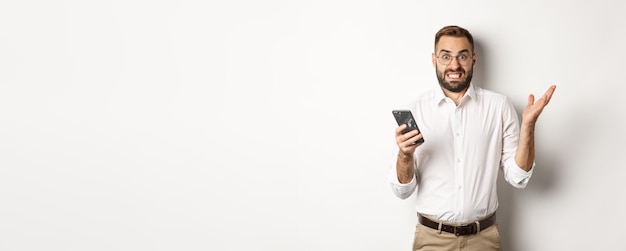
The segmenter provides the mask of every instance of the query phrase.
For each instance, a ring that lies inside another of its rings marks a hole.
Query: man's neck
[[[452,92],[444,88],[442,88],[443,92],[444,92],[445,96],[453,100],[456,106],[458,106],[459,105],[461,100],[465,94],[467,92],[468,88],[466,88],[458,92]]]

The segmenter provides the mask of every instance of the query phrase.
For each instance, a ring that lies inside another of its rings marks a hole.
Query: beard
[[[461,66],[456,69],[452,69],[446,70],[441,74],[437,67],[436,69],[436,73],[438,81],[441,87],[451,92],[457,93],[462,91],[469,87],[473,74],[473,69],[471,68],[467,73]],[[466,77],[461,81],[457,81],[445,82],[445,76],[450,72],[461,72]]]

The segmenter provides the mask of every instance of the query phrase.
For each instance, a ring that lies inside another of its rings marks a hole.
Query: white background
[[[530,92],[541,96],[551,83],[558,86],[553,98],[536,125],[537,167],[528,188],[519,191],[500,181],[499,222],[506,250],[618,250],[623,247],[624,203],[624,115],[623,106],[625,51],[623,1],[481,1],[376,1],[372,0],[264,1],[33,1],[4,1],[0,3],[0,250],[410,250],[416,218],[412,201],[394,198],[386,179],[394,149],[392,109],[406,103],[423,91],[437,85],[430,59],[435,32],[444,25],[457,24],[469,29],[475,36],[478,56],[474,84],[508,95],[520,112]]]

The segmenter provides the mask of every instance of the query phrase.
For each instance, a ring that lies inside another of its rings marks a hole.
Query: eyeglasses
[[[458,63],[465,66],[469,64],[471,60],[472,57],[467,54],[468,53],[463,53],[456,56],[453,56],[447,53],[445,53],[436,57],[438,62],[442,65],[448,65],[452,62],[453,58],[456,58]]]

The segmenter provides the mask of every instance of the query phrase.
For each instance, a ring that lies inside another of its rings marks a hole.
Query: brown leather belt
[[[457,236],[468,235],[475,234],[491,226],[495,223],[496,219],[495,213],[490,216],[478,222],[471,223],[466,225],[449,225],[438,222],[433,221],[425,217],[418,213],[418,219],[419,223],[425,226],[429,227],[433,229],[455,234]]]

